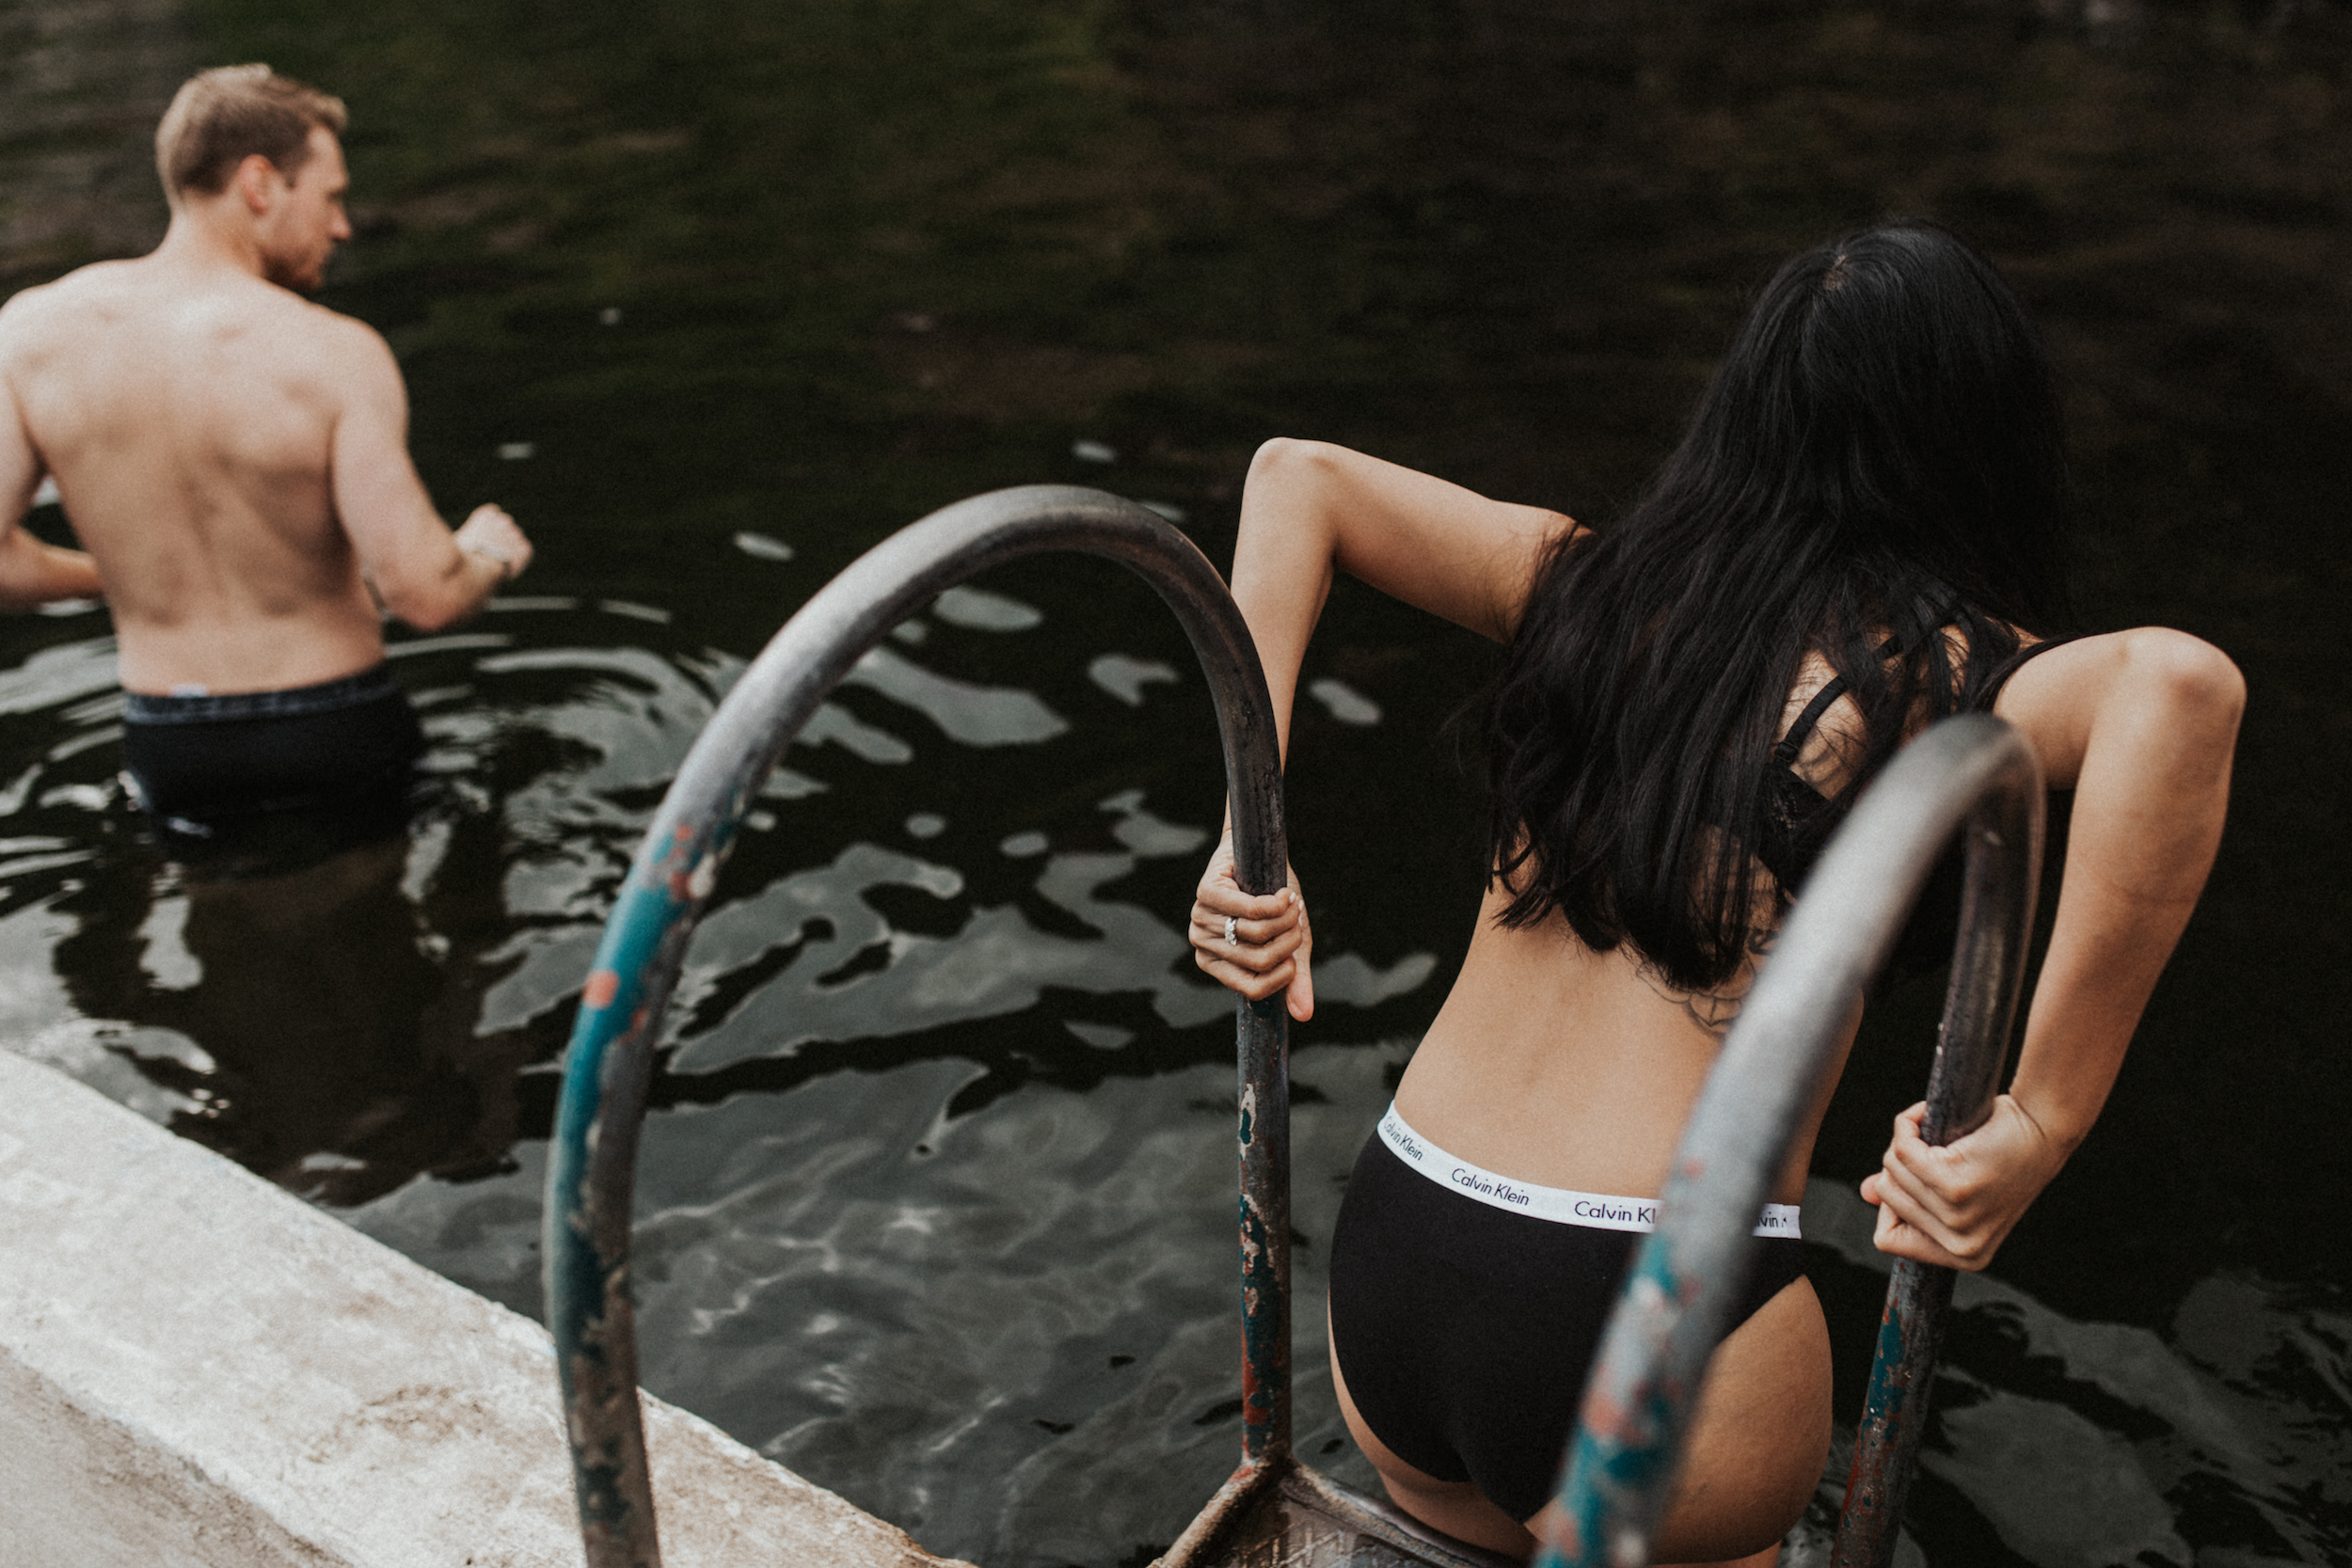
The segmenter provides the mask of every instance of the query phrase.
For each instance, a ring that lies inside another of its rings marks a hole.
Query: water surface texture
[[[2253,689],[2230,840],[2101,1127],[1983,1277],[1963,1281],[1903,1560],[2066,1568],[2327,1563],[2352,1554],[2352,1266],[2340,1241],[2352,1093],[2332,991],[2352,955],[2346,923],[2352,350],[2352,21],[2341,4],[1522,4],[1513,0],[927,0],[330,6],[309,0],[0,0],[0,289],[150,245],[163,226],[144,139],[173,84],[197,64],[262,57],[347,97],[358,232],[325,297],[387,333],[411,379],[419,463],[445,511],[505,502],[541,547],[518,592],[456,632],[394,645],[432,741],[427,795],[404,834],[264,875],[174,861],[124,802],[109,626],[96,608],[0,620],[0,1034],[471,1287],[535,1314],[539,1189],[561,1049],[600,923],[668,778],[734,676],[797,604],[892,528],[974,491],[1032,481],[1091,483],[1154,504],[1223,562],[1249,451],[1273,434],[1323,436],[1603,522],[1664,452],[1751,288],[1790,249],[1892,212],[1941,215],[1992,248],[2048,332],[2064,374],[2085,507],[2082,585],[2091,625],[2178,624],[2237,657]],[[1142,584],[1100,562],[1007,567],[899,626],[818,716],[761,799],[687,961],[644,1139],[637,1245],[647,1386],[946,1552],[1001,1568],[1141,1563],[1175,1535],[1238,1451],[1229,1008],[1186,962],[1181,923],[1221,799],[1208,697],[1178,631]],[[1478,895],[1474,746],[1443,729],[1493,662],[1477,640],[1341,584],[1305,673],[1290,783],[1295,858],[1318,917],[1320,1015],[1295,1035],[1300,1449],[1366,1484],[1333,1417],[1319,1336],[1323,1252],[1342,1178],[1460,958]],[[1821,1143],[1804,1221],[1853,1413],[1884,1286],[1854,1185],[1925,1079],[1938,987],[1921,980],[1883,1000]],[[1791,1560],[1816,1561],[1843,1473],[1837,1457]]]

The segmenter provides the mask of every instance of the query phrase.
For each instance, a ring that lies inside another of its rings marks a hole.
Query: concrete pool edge
[[[0,1532],[25,1560],[82,1567],[435,1568],[571,1568],[581,1560],[551,1349],[541,1326],[446,1280],[219,1156],[180,1138],[61,1073],[0,1048]],[[676,1568],[787,1562],[820,1568],[927,1568],[940,1563],[899,1530],[783,1469],[691,1415],[647,1398],[647,1428],[666,1560]]]

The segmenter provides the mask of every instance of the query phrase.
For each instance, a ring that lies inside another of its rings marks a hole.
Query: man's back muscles
[[[136,687],[190,684],[246,689],[347,673],[382,657],[376,617],[332,506],[331,452],[342,392],[373,334],[262,280],[221,270],[175,267],[151,258],[89,268],[14,300],[0,317],[0,363],[31,445],[56,477],[77,531],[99,561],[123,643],[126,682]]]

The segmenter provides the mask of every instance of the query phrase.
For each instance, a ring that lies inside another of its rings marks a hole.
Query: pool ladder
[[[628,1260],[637,1138],[663,1015],[692,929],[760,785],[822,700],[880,639],[949,586],[1012,559],[1066,549],[1119,561],[1152,585],[1186,630],[1209,684],[1223,741],[1239,885],[1257,894],[1285,886],[1287,854],[1275,716],[1249,633],[1221,578],[1190,540],[1140,505],[1089,488],[1030,485],[969,499],[912,524],[864,555],[804,604],[745,671],[691,749],[631,865],[593,961],[566,1058],[548,1179],[544,1251],[548,1295],[589,1568],[659,1568],[660,1555],[644,1439]],[[1543,1544],[1537,1563],[1639,1568],[1655,1528],[1702,1372],[1742,1285],[1750,1231],[1803,1113],[1836,1065],[1837,1037],[1949,838],[1965,832],[1966,867],[1960,939],[1929,1094],[1926,1139],[1941,1144],[1982,1122],[1996,1089],[2022,977],[2040,869],[2042,794],[2034,757],[2016,732],[1986,716],[1941,722],[1902,752],[1862,799],[1808,881],[1692,1112],[1661,1201],[1661,1223],[1640,1250],[1611,1323],[1564,1465],[1562,1532]],[[1279,1001],[1237,1006],[1244,1431],[1242,1464],[1161,1559],[1161,1568],[1317,1568],[1331,1564],[1494,1568],[1505,1560],[1452,1539],[1302,1465],[1291,1450],[1289,1101],[1285,1016]],[[1893,1273],[1834,1559],[1836,1568],[1883,1568],[1890,1562],[1952,1285],[1952,1272],[1899,1261]]]

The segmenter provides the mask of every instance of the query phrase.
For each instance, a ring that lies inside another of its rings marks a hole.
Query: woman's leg
[[[1772,1568],[1783,1536],[1815,1492],[1831,1436],[1830,1362],[1826,1325],[1809,1282],[1800,1279],[1786,1288],[1725,1338],[1710,1365],[1685,1444],[1683,1460],[1653,1552],[1653,1561],[1689,1568]],[[1513,1556],[1530,1557],[1555,1504],[1521,1525],[1470,1484],[1435,1480],[1391,1453],[1363,1421],[1346,1389],[1334,1348],[1331,1372],[1343,1418],[1398,1507],[1457,1539]]]
[[[1362,1419],[1348,1391],[1341,1370],[1335,1343],[1330,1348],[1331,1374],[1341,1411],[1354,1441],[1375,1466],[1392,1502],[1414,1517],[1459,1540],[1522,1560],[1532,1556],[1537,1542],[1528,1529],[1466,1481],[1447,1481],[1433,1478],[1393,1454]],[[1326,1341],[1329,1341],[1328,1312]]]
[[[1826,1321],[1810,1282],[1800,1277],[1776,1294],[1721,1342],[1701,1388],[1680,1466],[1653,1555],[1660,1562],[1741,1560],[1755,1553],[1766,1565],[1818,1488],[1832,1438],[1832,1365]]]
[[[1800,1277],[1776,1294],[1721,1342],[1703,1382],[1671,1496],[1652,1552],[1652,1561],[1688,1568],[1772,1568],[1785,1536],[1817,1489],[1832,1435],[1830,1349],[1825,1321],[1809,1281]],[[1554,1502],[1528,1527],[1540,1536]]]

